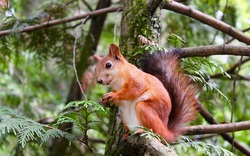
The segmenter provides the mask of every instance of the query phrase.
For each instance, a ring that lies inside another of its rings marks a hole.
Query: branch
[[[196,56],[203,57],[213,55],[233,55],[246,56],[250,56],[250,46],[231,45],[230,45],[211,45],[207,46],[191,47],[186,48],[182,48],[183,54],[182,52],[182,57],[192,57]]]
[[[164,3],[163,9],[171,10],[173,11],[187,16],[197,20],[214,28],[221,31],[238,40],[249,45],[250,43],[250,36],[247,35],[233,27],[227,24],[212,17],[199,11],[192,8],[179,3],[174,1]]]
[[[77,140],[86,146],[91,153],[94,153],[94,149],[89,145],[88,140],[87,138],[83,137],[82,138],[78,138]]]
[[[231,45],[206,45],[208,46],[190,47],[180,49],[182,50],[181,58],[182,57],[190,57],[199,56],[201,57],[213,55],[235,55],[246,56],[250,56],[250,46]],[[158,46],[157,44],[152,41],[141,35],[138,36],[140,43],[141,43],[145,45]]]
[[[242,145],[237,141],[232,138],[229,134],[222,133],[220,134],[224,139],[225,140],[232,144],[233,142],[233,146],[243,153],[247,155],[250,155],[250,150]],[[219,124],[213,117],[204,107],[204,106],[200,104],[199,111],[200,109],[200,113],[207,122],[211,124]]]
[[[250,121],[244,121],[242,122],[234,123],[218,124],[202,126],[193,126],[185,127],[185,135],[203,134],[223,133],[233,132],[237,131],[246,130],[250,129]]]
[[[213,74],[212,77],[209,78],[215,79],[226,80],[230,80],[231,82],[231,79],[232,78],[236,75],[234,74],[229,74],[231,77],[231,78],[227,78],[229,77],[223,77],[223,75],[218,76],[214,77],[213,78]],[[237,80],[244,81],[250,81],[250,77],[247,77],[239,74],[237,78]]]
[[[117,6],[113,7],[109,7],[93,11],[88,13],[82,14],[76,16],[60,19],[53,20],[44,22],[44,23],[39,24],[25,27],[21,32],[28,32],[45,28],[57,25],[74,21],[86,18],[86,17],[91,18],[99,15],[108,13],[117,11],[118,10],[122,10],[122,6]],[[3,36],[5,36],[10,34],[13,32],[10,30],[2,30],[4,31],[0,31],[0,37]]]
[[[156,138],[148,139],[147,136],[140,136],[132,135],[124,142],[123,149],[121,149],[120,154],[123,155],[142,155],[143,152],[145,156],[146,155],[163,156],[177,156],[177,154],[172,149],[167,146],[163,144],[157,139]]]
[[[232,38],[225,42],[225,44],[228,44],[234,40],[236,39],[232,37]],[[249,28],[247,28],[243,30],[242,31],[242,32],[246,32],[250,30],[250,26]]]
[[[230,74],[234,74],[237,67],[241,65],[242,64],[246,63],[246,62],[250,61],[250,58],[245,58],[247,59],[242,60],[242,62],[240,61],[235,64],[229,68],[226,72],[226,73]],[[216,73],[218,74],[211,75],[210,78],[218,78],[225,75],[226,74],[220,73]]]
[[[239,80],[250,81],[250,78],[248,77],[243,76],[239,74],[237,80]]]

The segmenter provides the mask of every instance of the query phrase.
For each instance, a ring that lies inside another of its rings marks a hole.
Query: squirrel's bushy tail
[[[189,122],[195,119],[196,117],[198,106],[198,101],[196,97],[197,95],[195,86],[192,83],[194,82],[188,76],[181,72],[179,66],[180,66],[179,61],[181,54],[181,49],[174,49],[170,52],[157,51],[152,54],[146,54],[140,61],[142,70],[145,72],[155,76],[162,82],[164,86],[167,90],[170,96],[172,105],[172,109],[169,117],[169,121],[167,127],[171,131],[176,135],[181,135],[183,132],[183,128],[184,124]]]

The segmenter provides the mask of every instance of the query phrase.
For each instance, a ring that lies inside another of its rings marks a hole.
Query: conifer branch
[[[82,14],[76,16],[64,18],[63,19],[59,19],[43,22],[43,23],[30,26],[25,27],[21,32],[29,32],[37,30],[44,28],[45,28],[57,25],[74,21],[83,19],[87,17],[89,18],[93,18],[92,17],[104,14],[117,11],[118,10],[122,10],[122,7],[120,6],[116,6],[112,7],[109,7],[101,9],[96,10],[88,13]],[[2,30],[4,31],[0,31],[0,37],[8,35],[12,33],[12,30]]]

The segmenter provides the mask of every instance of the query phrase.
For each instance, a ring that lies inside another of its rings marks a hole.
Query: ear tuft
[[[116,59],[116,60],[120,60],[121,58],[120,48],[115,44],[113,42],[111,45],[110,43],[109,51],[109,55],[110,55]]]
[[[111,43],[109,49],[113,51],[120,51],[119,47],[117,45],[113,43]]]

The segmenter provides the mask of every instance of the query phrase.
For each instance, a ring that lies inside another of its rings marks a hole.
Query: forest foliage
[[[107,53],[109,44],[113,42],[118,44],[122,17],[121,12],[117,11],[107,14],[104,26],[96,49],[85,49],[91,27],[92,17],[43,28],[25,33],[21,32],[24,28],[52,20],[60,19],[94,11],[101,1],[69,0],[56,1],[52,0],[41,1],[37,0],[2,0],[1,2],[8,2],[8,5],[0,5],[0,31],[11,30],[10,34],[0,36],[0,155],[50,155],[54,143],[54,138],[66,138],[67,142],[64,148],[73,155],[92,154],[104,154],[109,135],[110,126],[109,124],[110,108],[105,108],[98,103],[101,98],[110,88],[95,84],[93,74],[94,64],[89,55],[86,62],[79,62],[84,53],[88,52],[103,55]],[[250,120],[249,104],[250,98],[249,70],[250,66],[249,57],[221,55],[217,56],[183,58],[181,62],[182,68],[199,85],[199,100],[218,123],[226,123]],[[222,44],[245,45],[244,43],[234,40],[228,35],[196,20],[171,11],[162,9],[160,15],[161,25],[160,46],[166,49],[203,46],[204,45],[218,45]],[[245,32],[246,35],[250,35],[249,31],[250,13],[250,2],[246,0],[239,2],[235,0],[189,0],[182,3],[189,6]],[[226,154],[244,155],[241,151],[237,150],[229,143],[217,134],[187,136],[179,140],[179,145],[170,145],[181,155],[185,153],[197,153],[194,155],[214,155]],[[244,146],[249,148],[250,142],[250,130],[245,130],[229,134]],[[72,87],[76,77],[78,77],[84,92],[79,98],[69,100],[74,91]],[[208,124],[200,115],[191,125],[204,125]],[[120,0],[111,0],[111,6],[118,6],[123,5]],[[69,126],[64,131],[60,130],[65,123]],[[155,136],[148,131],[149,136]],[[145,45],[144,49],[150,48]]]

